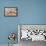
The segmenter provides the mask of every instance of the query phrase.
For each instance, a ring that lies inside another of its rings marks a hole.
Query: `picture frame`
[[[18,16],[18,8],[16,7],[5,7],[4,10],[4,16],[9,17],[14,17]]]

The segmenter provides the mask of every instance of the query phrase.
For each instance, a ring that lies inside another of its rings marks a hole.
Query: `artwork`
[[[18,13],[16,12],[18,11],[16,7],[5,7],[4,10],[4,16],[17,16]]]

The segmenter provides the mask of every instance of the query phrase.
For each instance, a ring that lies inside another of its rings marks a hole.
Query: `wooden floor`
[[[27,41],[25,40],[26,41],[22,40],[21,39],[20,44],[19,46],[46,46],[46,42],[42,41],[35,41],[33,42],[30,40]]]
[[[37,41],[33,42],[31,40],[25,41],[26,40],[21,40],[19,44],[15,44],[15,46],[46,46],[46,42],[41,41]],[[0,46],[8,46],[8,44],[0,44]]]

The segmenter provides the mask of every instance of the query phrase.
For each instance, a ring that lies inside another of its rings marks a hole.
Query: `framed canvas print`
[[[17,7],[5,7],[4,10],[4,16],[14,16],[12,17],[17,16],[18,12]]]

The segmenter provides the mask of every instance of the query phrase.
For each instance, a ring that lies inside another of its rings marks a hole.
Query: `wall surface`
[[[8,39],[7,39],[9,32],[16,32],[17,35],[18,30],[17,29],[17,25],[20,24],[46,24],[46,0],[0,0],[0,44],[7,44],[8,43]],[[4,14],[4,7],[18,7],[18,16],[16,17],[5,17]],[[16,42],[17,44],[17,40],[16,38]]]

